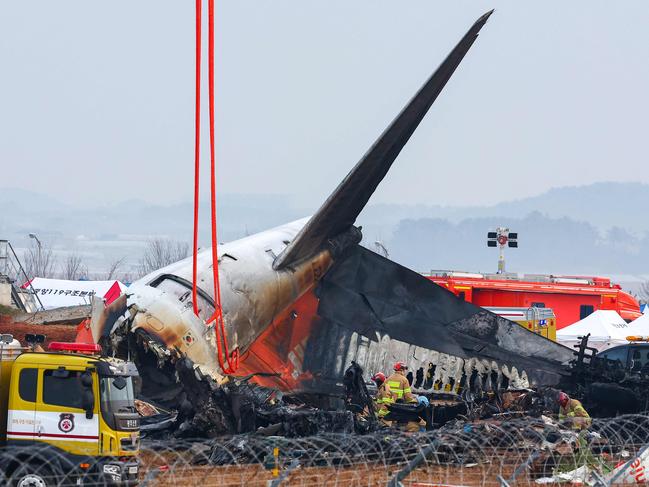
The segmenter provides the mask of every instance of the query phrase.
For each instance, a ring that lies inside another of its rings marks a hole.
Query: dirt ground
[[[11,334],[23,344],[25,335],[29,333],[42,334],[46,336],[45,349],[48,343],[52,341],[63,341],[70,342],[75,340],[77,324],[38,325],[18,322],[14,324],[12,316],[0,315],[0,333],[7,333]]]
[[[266,487],[274,477],[271,471],[259,466],[191,467],[171,469],[156,476],[154,485],[161,487],[175,487],[179,485],[199,485],[203,487],[215,486],[224,487],[229,486]],[[329,467],[297,469],[290,473],[280,484],[288,486],[320,486],[325,485],[383,487],[398,471],[396,467],[365,467],[338,469]],[[404,486],[419,487],[438,486],[442,485],[500,487],[495,473],[490,472],[489,466],[479,466],[463,469],[456,466],[438,466],[417,470],[403,480]],[[537,485],[527,479],[514,485]],[[507,478],[514,469],[503,472]]]
[[[267,487],[271,481],[277,478],[271,470],[259,465],[199,466],[191,464],[195,458],[188,450],[182,452],[154,451],[145,448],[140,457],[141,465],[140,480],[149,479],[148,485],[159,487],[197,486],[206,487],[225,487],[245,485],[247,487]],[[403,487],[503,487],[498,478],[499,474],[507,481],[522,461],[516,450],[503,449],[488,461],[478,464],[470,464],[463,466],[455,464],[435,464],[416,469],[402,480]],[[283,464],[279,472],[282,486],[322,486],[384,487],[406,464],[381,464],[380,462],[342,467],[325,466],[300,468],[287,472],[287,465]],[[523,469],[518,475],[515,482],[509,482],[509,487],[538,486],[535,480],[543,474]],[[551,486],[566,485],[566,483],[544,484]]]
[[[156,476],[149,485],[160,487],[196,486],[207,487],[231,487],[244,485],[248,487],[267,487],[274,478],[272,471],[256,466],[205,467],[171,469]],[[376,466],[372,468],[367,467],[347,468],[315,468],[295,469],[279,485],[296,487],[301,486],[324,486],[384,487],[399,470],[395,467]],[[465,467],[441,465],[415,471],[402,481],[403,487],[502,487],[496,475],[509,479],[515,468],[496,469],[489,465],[480,465],[473,467]],[[510,487],[539,486],[523,472],[516,482],[509,483]],[[567,485],[564,483],[542,484],[549,486]]]

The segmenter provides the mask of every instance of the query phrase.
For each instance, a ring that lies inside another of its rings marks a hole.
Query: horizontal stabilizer
[[[478,19],[438,68],[371,147],[282,253],[275,259],[274,268],[280,269],[312,256],[322,248],[323,243],[347,230],[354,222],[404,146],[407,142],[454,72],[476,39],[479,32],[493,11],[491,10]]]

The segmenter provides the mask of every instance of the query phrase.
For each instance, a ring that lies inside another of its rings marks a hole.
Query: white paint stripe
[[[20,410],[8,410],[7,437],[11,439],[20,439],[31,438],[43,441],[47,439],[54,441],[78,441],[97,442],[99,433],[99,419],[96,413],[92,419],[87,419],[84,413],[53,412]],[[65,418],[68,425],[72,422],[72,429],[65,428],[63,422]]]

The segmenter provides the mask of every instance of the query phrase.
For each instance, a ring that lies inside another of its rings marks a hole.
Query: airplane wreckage
[[[92,334],[107,353],[133,359],[141,376],[141,398],[176,409],[190,434],[214,435],[229,432],[251,431],[260,424],[247,412],[259,412],[264,404],[284,405],[266,412],[268,424],[286,419],[297,410],[285,407],[295,394],[323,407],[314,421],[334,432],[347,411],[324,411],[340,403],[343,375],[352,361],[368,373],[390,370],[395,360],[405,361],[421,380],[422,370],[439,391],[473,391],[558,385],[571,375],[567,365],[574,357],[573,351],[492,313],[464,301],[424,277],[360,246],[361,230],[353,224],[382,179],[473,44],[492,11],[479,18],[452,51],[313,216],[218,246],[218,271],[227,350],[236,350],[240,357],[237,371],[226,375],[216,359],[222,352],[213,325],[205,326],[215,311],[212,252],[208,247],[198,253],[197,317],[192,300],[193,259],[189,258],[168,266],[135,281],[123,296],[108,307],[92,314]]]

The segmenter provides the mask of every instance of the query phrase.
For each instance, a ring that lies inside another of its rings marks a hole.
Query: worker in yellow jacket
[[[391,426],[391,422],[386,420],[385,417],[389,412],[388,405],[394,403],[394,398],[386,381],[386,376],[381,372],[377,372],[372,378],[377,387],[377,393],[375,397],[375,405],[378,417],[381,422],[387,426]]]
[[[387,384],[394,397],[397,402],[416,403],[418,402],[417,398],[412,393],[410,384],[406,376],[406,372],[408,369],[407,365],[403,362],[396,362],[394,365],[394,373],[387,378]]]
[[[557,398],[557,401],[560,407],[559,412],[559,421],[569,421],[574,429],[581,430],[588,428],[590,426],[592,421],[588,413],[582,405],[581,402],[575,399],[571,399],[565,392],[560,392]]]
[[[418,398],[412,393],[410,384],[406,376],[408,368],[404,362],[396,362],[394,365],[394,373],[387,378],[387,384],[396,402],[415,403],[419,402]],[[409,432],[417,432],[425,429],[426,421],[420,420],[418,421],[410,421],[399,426],[405,427],[405,430]]]

